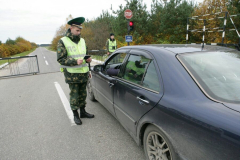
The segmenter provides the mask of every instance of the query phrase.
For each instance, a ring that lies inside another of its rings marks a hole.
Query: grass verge
[[[23,52],[19,54],[13,55],[10,57],[24,56],[28,55],[29,54],[35,50],[37,50],[35,49],[37,48],[33,49],[29,51]],[[0,60],[0,65],[1,65],[8,62],[8,60]],[[13,59],[12,58],[11,63],[16,61],[19,59]]]
[[[57,51],[53,49],[49,46],[45,47],[46,49],[51,51],[55,52]]]

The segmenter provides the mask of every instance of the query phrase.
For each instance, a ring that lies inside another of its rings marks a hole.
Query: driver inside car
[[[141,60],[136,60],[138,61],[133,62],[135,61],[129,61],[126,67],[126,72],[124,76],[124,78],[133,82],[137,82],[141,81],[142,78],[145,70],[145,68],[142,64],[141,66]]]

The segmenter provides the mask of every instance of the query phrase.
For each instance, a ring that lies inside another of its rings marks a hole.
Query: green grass
[[[36,48],[29,51],[23,52],[22,53],[10,56],[11,57],[24,56],[28,55],[29,54],[35,50]],[[8,62],[8,60],[0,60],[0,65],[1,65]],[[11,63],[16,61],[19,59],[13,59],[12,58]]]
[[[49,46],[45,47],[46,49],[52,51],[56,52],[57,51],[53,49]]]

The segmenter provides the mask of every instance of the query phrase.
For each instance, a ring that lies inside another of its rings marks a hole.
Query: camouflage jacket
[[[58,43],[57,50],[57,61],[62,65],[69,66],[73,66],[77,65],[77,60],[74,59],[67,56],[67,51],[62,40],[60,39]],[[88,78],[88,73],[69,73],[64,67],[64,71],[65,81],[67,83],[82,83],[87,82]],[[79,41],[81,37],[79,36],[73,36],[70,31],[70,29],[69,28],[65,35],[66,36],[70,38],[73,42],[77,44]]]

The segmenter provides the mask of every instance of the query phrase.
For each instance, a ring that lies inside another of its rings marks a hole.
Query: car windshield
[[[230,51],[228,52],[206,52],[196,53],[180,54],[178,57],[185,66],[189,71],[194,78],[207,95],[211,97],[216,100],[233,103],[240,103],[240,51]]]

